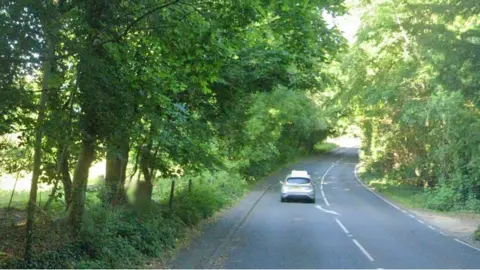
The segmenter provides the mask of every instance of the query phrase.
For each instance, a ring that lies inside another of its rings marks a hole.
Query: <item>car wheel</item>
[[[311,203],[315,204],[316,203],[316,199],[315,198],[311,200]]]

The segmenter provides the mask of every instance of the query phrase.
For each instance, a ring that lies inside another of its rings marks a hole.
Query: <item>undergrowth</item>
[[[363,180],[370,186],[387,197],[409,207],[416,208],[423,208],[443,212],[480,212],[480,200],[476,199],[473,194],[453,187],[441,184],[433,188],[427,187],[421,187],[410,184],[403,181],[398,181],[394,173],[386,174],[379,173],[373,169],[368,169],[361,174]]]
[[[187,188],[179,188],[175,195],[174,205],[172,209],[167,208],[168,203],[166,199],[154,202],[148,209],[140,210],[132,206],[127,206],[120,208],[106,208],[98,201],[88,209],[83,228],[77,241],[67,241],[61,248],[46,251],[36,255],[29,264],[18,258],[1,261],[0,268],[142,268],[146,258],[159,257],[167,251],[175,248],[185,234],[188,228],[196,225],[202,220],[212,216],[216,212],[241,198],[246,190],[248,184],[238,175],[223,171],[212,174],[205,173],[193,179],[195,184],[190,192]],[[216,181],[204,181],[200,184],[200,178],[207,179],[216,179]]]

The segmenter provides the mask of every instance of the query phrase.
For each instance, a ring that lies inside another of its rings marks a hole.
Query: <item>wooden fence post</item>
[[[175,180],[172,180],[171,184],[171,188],[169,202],[169,208],[172,209],[173,205],[174,190],[175,188]]]

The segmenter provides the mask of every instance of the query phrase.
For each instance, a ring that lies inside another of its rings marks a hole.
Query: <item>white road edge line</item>
[[[416,217],[412,214],[411,214],[395,205],[378,194],[370,189],[359,179],[357,171],[360,164],[357,164],[354,170],[354,174],[357,181],[366,189],[379,198],[393,207],[402,212],[405,214],[409,215],[412,218],[416,219]],[[443,231],[438,231],[441,235],[446,236],[448,235],[442,232]],[[426,224],[422,221],[418,221],[421,223]],[[431,229],[435,230],[435,228],[431,227]]]
[[[454,240],[460,243],[473,249],[475,249],[475,250],[480,252],[480,249],[473,246],[463,241],[456,238]]]
[[[433,230],[436,230],[436,228],[430,225],[428,225],[429,228]]]
[[[321,205],[315,205],[316,208],[324,212],[340,216],[342,216],[336,212],[331,210],[327,210],[321,207]]]
[[[424,224],[424,221],[420,220],[417,219],[418,222],[422,224]]]
[[[331,206],[330,205],[327,199],[323,190],[324,181],[325,177],[332,168],[336,165],[342,160],[345,158],[343,157],[342,157],[331,165],[324,174],[321,179],[321,190],[322,196],[324,200],[326,205],[329,206]]]
[[[357,172],[357,170],[359,166],[359,164],[357,164],[354,170],[354,173],[357,181],[362,185],[369,191],[376,196],[381,199],[385,202],[387,203],[398,210],[402,211],[401,210],[403,209],[401,209],[397,206],[385,199],[378,194],[373,191],[366,186],[359,178]]]
[[[365,249],[356,239],[352,239],[352,240],[355,244],[363,253],[372,263],[374,260],[373,258]]]
[[[323,198],[326,205],[329,206],[330,206],[330,205],[327,199],[323,190],[324,189],[321,190],[322,198]]]
[[[350,234],[349,232],[343,224],[336,218],[335,219],[337,223],[347,235]]]

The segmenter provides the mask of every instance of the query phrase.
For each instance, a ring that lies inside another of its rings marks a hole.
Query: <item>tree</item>
[[[477,4],[463,3],[453,6],[447,1],[413,1],[384,1],[374,4],[367,4],[368,11],[364,16],[358,40],[351,53],[344,59],[348,67],[349,100],[355,102],[358,114],[363,118],[362,123],[364,131],[366,160],[372,169],[387,175],[399,182],[432,189],[431,198],[427,204],[433,208],[442,209],[473,207],[479,199],[477,160],[479,152],[469,146],[477,144],[476,136],[468,135],[477,132],[478,96],[471,94],[479,87],[478,80],[473,79],[478,72],[478,66],[472,64],[478,57],[478,26],[470,22],[478,20]]]

